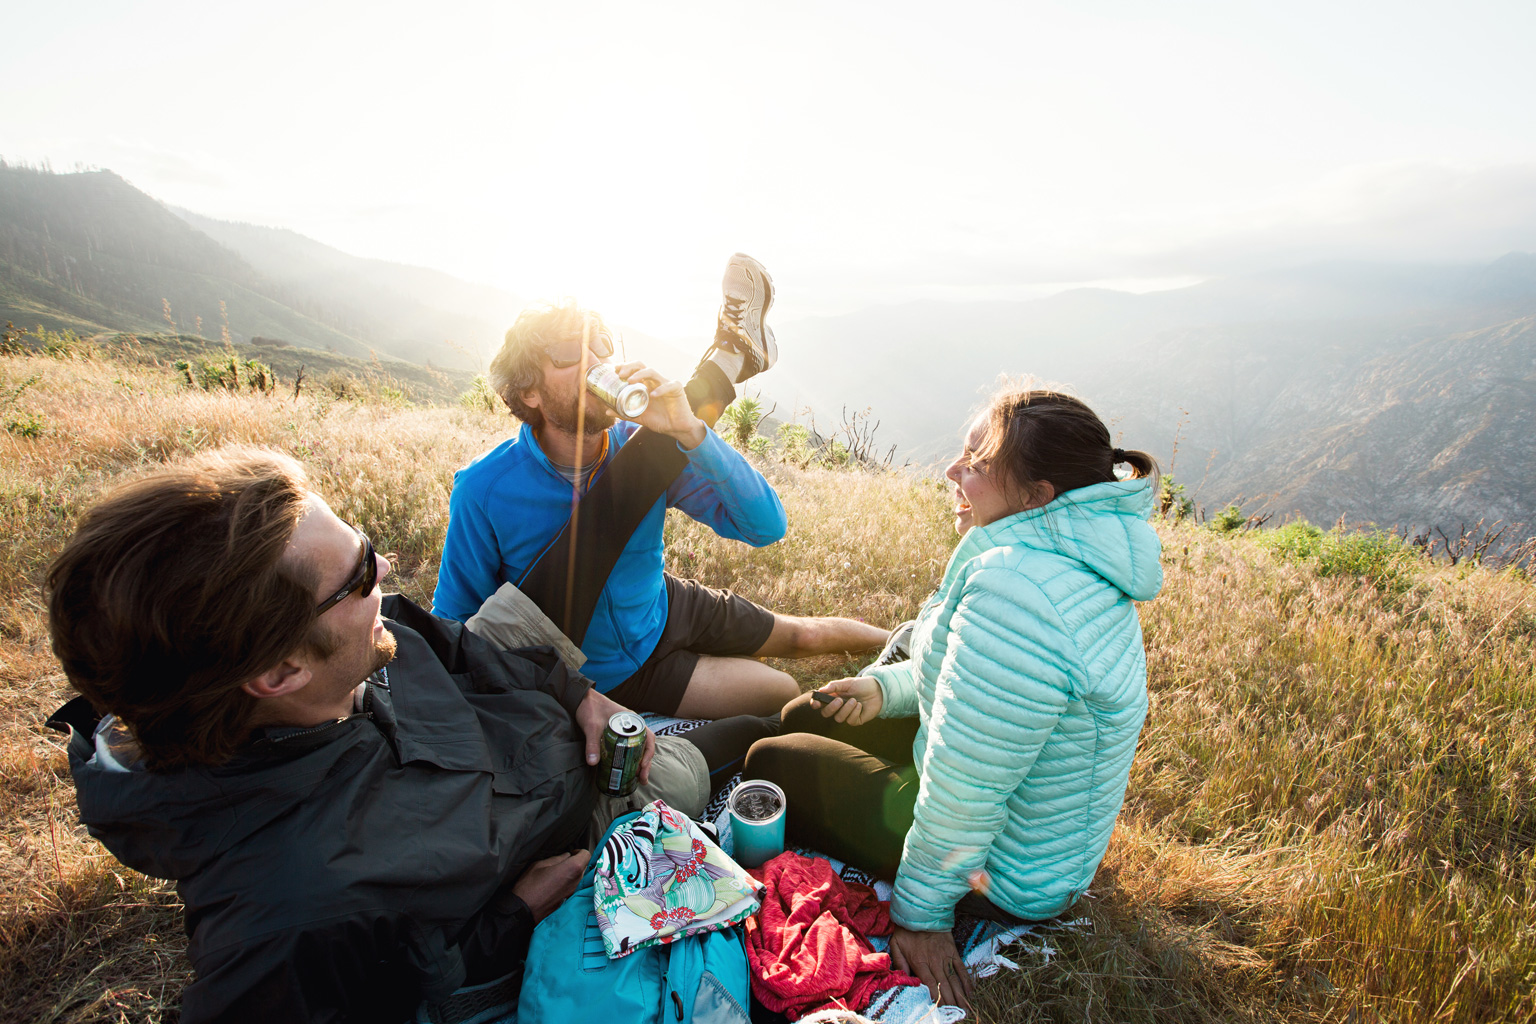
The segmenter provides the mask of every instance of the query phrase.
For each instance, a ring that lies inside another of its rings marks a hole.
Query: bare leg
[[[788,674],[749,658],[700,655],[676,714],[680,718],[718,719],[736,715],[765,715],[774,713],[799,692],[799,685]]]
[[[756,657],[804,658],[818,655],[855,652],[882,648],[890,636],[890,631],[857,620],[835,617],[800,617],[775,614],[774,628],[765,643],[754,653]]]

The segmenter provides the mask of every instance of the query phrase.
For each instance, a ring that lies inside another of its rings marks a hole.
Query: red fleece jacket
[[[766,1007],[795,1020],[829,1004],[857,1011],[866,1007],[877,992],[890,987],[922,984],[918,979],[892,968],[888,953],[874,951],[865,937],[889,935],[892,929],[888,907],[868,886],[842,881],[827,860],[785,852],[749,873],[765,884],[760,913],[746,921],[746,937],[753,994]]]

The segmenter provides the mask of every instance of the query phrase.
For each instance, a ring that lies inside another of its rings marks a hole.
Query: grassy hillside
[[[286,304],[282,291],[231,251],[177,218],[159,203],[109,171],[61,175],[0,165],[0,319],[87,331],[148,330],[160,329],[217,336],[227,327],[236,342],[255,336],[277,337],[308,347],[368,358],[369,346],[350,334]]]
[[[105,333],[82,337],[71,330],[52,330],[41,324],[25,330],[6,330],[6,339],[10,349],[51,353],[55,359],[109,359],[119,362],[172,367],[179,361],[190,363],[194,378],[202,381],[202,366],[226,364],[232,355],[238,363],[254,359],[274,372],[273,389],[288,393],[308,387],[341,398],[363,396],[403,403],[454,404],[472,385],[475,376],[466,371],[437,369],[399,361],[382,362],[377,358],[359,358],[298,347],[276,339],[256,338],[233,347],[200,336],[149,332],[141,334]]]
[[[1220,535],[1187,525],[1163,525],[1165,593],[1142,608],[1153,698],[1122,819],[1091,894],[1078,906],[1093,929],[1057,934],[1051,959],[1020,955],[1024,970],[981,983],[979,1014],[987,1021],[1526,1021],[1536,1014],[1536,806],[1528,797],[1536,771],[1536,587],[1520,573],[1428,564],[1388,548],[1290,533]],[[510,420],[461,408],[414,408],[336,399],[318,389],[297,398],[188,390],[163,365],[0,355],[0,421],[41,425],[0,434],[0,978],[0,1020],[169,1021],[188,971],[173,889],[120,868],[79,826],[61,745],[40,723],[69,693],[47,646],[39,587],[44,569],[83,509],[116,480],[179,453],[235,440],[268,444],[301,457],[338,513],[362,526],[399,566],[387,584],[421,600],[433,590],[453,469],[507,434]],[[893,476],[772,465],[765,467],[786,501],[791,527],[786,541],[759,551],[721,540],[686,519],[668,522],[669,567],[793,613],[839,612],[887,624],[912,615],[939,578],[953,543],[944,487]],[[807,685],[850,672],[853,662],[786,663]]]
[[[486,364],[526,301],[497,288],[465,282],[440,271],[353,256],[288,230],[216,220],[185,210],[171,210],[190,225],[234,251],[269,280],[281,287],[289,305],[343,328],[348,333],[384,351],[417,362],[477,368]]]

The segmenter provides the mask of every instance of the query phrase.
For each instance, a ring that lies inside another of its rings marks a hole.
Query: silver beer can
[[[649,403],[649,391],[644,384],[628,382],[621,378],[609,364],[598,363],[591,366],[586,375],[586,385],[589,391],[605,402],[622,418],[633,420],[645,412]]]

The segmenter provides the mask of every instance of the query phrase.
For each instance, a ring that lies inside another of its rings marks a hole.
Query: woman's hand
[[[969,1011],[972,992],[972,981],[967,968],[960,956],[950,932],[911,931],[894,925],[889,948],[893,964],[899,969],[917,978],[925,984],[935,1002],[942,1005],[954,1005]]]
[[[821,715],[849,725],[861,725],[876,718],[883,704],[883,694],[877,681],[873,677],[861,676],[830,681],[819,688],[821,692],[835,694],[834,699],[821,706]]]

